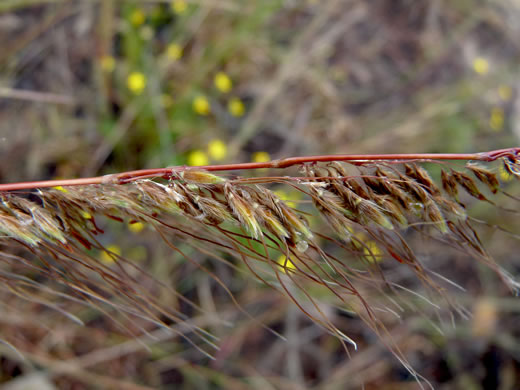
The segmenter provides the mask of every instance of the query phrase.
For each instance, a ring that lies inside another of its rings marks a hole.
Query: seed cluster
[[[102,213],[116,219],[126,215],[138,220],[147,220],[164,215],[181,215],[210,226],[226,222],[241,226],[253,239],[260,239],[262,235],[267,234],[294,247],[305,247],[304,243],[314,238],[307,219],[263,185],[245,183],[238,179],[230,180],[202,170],[188,169],[175,174],[168,184],[145,180],[123,185],[94,185],[51,189],[33,194],[33,200],[10,193],[1,194],[0,215],[0,233],[34,247],[45,241],[65,244],[70,240],[88,241],[84,235],[85,229],[97,232],[93,215]],[[406,228],[410,225],[420,223],[434,226],[441,234],[452,233],[466,240],[470,234],[460,234],[461,224],[467,217],[459,192],[461,188],[477,200],[489,201],[480,189],[479,182],[493,194],[497,193],[500,185],[496,174],[481,166],[467,165],[468,172],[441,170],[442,191],[426,171],[416,164],[402,164],[402,169],[390,164],[380,163],[354,166],[333,162],[325,165],[306,165],[302,168],[308,178],[297,181],[299,189],[310,196],[317,211],[325,218],[336,233],[348,242],[355,229],[382,229],[388,231]],[[504,167],[510,174],[518,176],[518,163],[505,158]]]

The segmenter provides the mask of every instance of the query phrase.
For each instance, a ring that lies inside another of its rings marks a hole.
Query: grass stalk
[[[328,155],[293,157],[257,163],[253,162],[202,166],[196,168],[214,172],[223,171],[267,169],[281,169],[308,163],[331,162],[336,161],[364,164],[368,162],[388,162],[399,163],[407,161],[419,162],[424,161],[475,161],[490,162],[501,158],[516,159],[520,154],[520,147],[516,147],[477,153],[429,153],[407,154],[370,154],[348,155]],[[98,184],[122,184],[153,177],[161,177],[168,180],[173,177],[179,172],[191,168],[183,165],[182,167],[174,167],[136,170],[102,176],[72,179],[64,179],[0,184],[0,191],[11,191],[41,188],[75,186]]]

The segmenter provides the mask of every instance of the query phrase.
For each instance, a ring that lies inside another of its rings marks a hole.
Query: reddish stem
[[[0,184],[0,191],[9,191],[64,186],[72,186],[98,184],[123,184],[142,179],[160,177],[167,179],[171,178],[175,172],[194,168],[212,171],[249,170],[267,168],[285,168],[306,163],[341,161],[348,161],[355,164],[362,164],[375,161],[437,161],[446,160],[483,161],[488,162],[503,158],[517,159],[520,154],[520,147],[510,148],[478,153],[462,154],[385,154],[336,155],[326,155],[294,157],[258,163],[244,163],[220,165],[214,165],[194,167],[180,166],[164,168],[136,170],[102,176],[76,179],[53,180]]]

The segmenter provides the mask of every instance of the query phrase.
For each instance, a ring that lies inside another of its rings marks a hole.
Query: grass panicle
[[[388,313],[404,311],[410,290],[385,277],[387,267],[407,267],[428,292],[420,297],[437,308],[435,296],[445,299],[463,314],[450,299],[446,285],[436,278],[413,248],[413,235],[441,242],[490,266],[515,291],[519,285],[493,259],[483,246],[467,209],[472,202],[490,202],[487,196],[499,196],[504,190],[492,166],[469,164],[466,169],[441,167],[439,179],[435,179],[417,162],[370,161],[350,163],[329,161],[301,164],[302,176],[243,178],[239,176],[220,176],[203,169],[174,170],[166,179],[143,178],[122,184],[110,183],[48,188],[28,192],[14,191],[0,193],[0,229],[5,261],[20,273],[20,267],[37,271],[53,281],[56,293],[67,299],[78,299],[102,311],[115,310],[126,316],[141,318],[155,325],[184,324],[191,330],[178,333],[208,357],[213,355],[204,345],[215,346],[207,330],[186,324],[193,311],[205,311],[200,306],[121,255],[108,251],[114,264],[103,264],[95,253],[107,250],[103,244],[105,221],[141,223],[158,233],[170,249],[210,277],[233,298],[232,293],[211,270],[191,253],[198,252],[222,262],[233,269],[242,266],[252,276],[294,301],[303,312],[346,345],[355,343],[339,329],[324,311],[317,296],[327,297],[338,306],[355,312],[375,332],[380,335],[399,360],[415,374],[396,344],[387,338],[384,318]],[[29,300],[39,287],[25,279],[3,275],[11,290]],[[284,185],[304,195],[304,200],[296,208],[275,194],[273,187]],[[519,161],[508,156],[502,159],[506,171],[518,179]],[[166,305],[154,297],[168,293],[184,305]],[[329,225],[319,229],[319,216]],[[17,265],[7,253],[16,253]],[[315,289],[323,290],[316,296],[308,291]],[[461,188],[469,194],[469,198],[462,195]],[[191,308],[188,312],[181,307],[187,305]],[[377,299],[370,297],[378,290]]]

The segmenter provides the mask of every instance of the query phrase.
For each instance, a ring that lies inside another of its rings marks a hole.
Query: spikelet
[[[48,212],[44,209],[35,205],[33,205],[29,210],[31,214],[33,221],[34,226],[33,229],[37,235],[40,231],[44,234],[53,241],[53,240],[57,240],[64,244],[67,242],[67,241],[59,225],[57,220]]]
[[[374,200],[381,208],[386,215],[398,225],[402,228],[406,228],[408,225],[408,221],[399,204],[397,200],[389,196],[382,195],[374,199]]]
[[[496,194],[498,190],[500,185],[498,180],[495,174],[484,168],[476,165],[469,164],[465,166],[477,177],[477,179],[487,186],[492,193]]]
[[[186,170],[182,171],[178,174],[182,179],[189,183],[200,184],[223,184],[226,180],[219,176],[215,175],[203,170],[191,169]]]
[[[279,219],[270,209],[263,205],[256,203],[256,207],[255,210],[260,219],[263,223],[264,226],[278,238],[283,241],[291,236],[288,231]]]
[[[399,178],[392,172],[388,170],[383,167],[378,167],[375,172],[378,177],[380,177],[380,181],[382,186],[385,190],[386,194],[396,199],[404,210],[409,210],[409,205],[412,201],[410,195],[405,192],[396,182]]]
[[[231,214],[228,206],[217,200],[212,198],[201,195],[194,195],[193,199],[196,203],[198,207],[202,212],[204,217],[208,222],[213,223],[218,225],[226,221],[235,221]]]
[[[448,215],[456,220],[463,221],[467,219],[467,214],[463,205],[440,196],[435,197],[435,202],[440,206],[444,213],[444,214]]]
[[[359,213],[361,218],[367,221],[370,221],[374,223],[379,226],[389,230],[393,230],[394,228],[393,224],[390,221],[384,214],[383,209],[373,202],[365,199],[360,199],[358,206]]]
[[[255,212],[254,208],[250,204],[250,199],[246,199],[242,196],[245,195],[248,197],[248,193],[235,188],[230,184],[228,183],[224,185],[224,193],[227,201],[231,209],[239,221],[253,237],[257,239],[261,236],[262,232],[261,228],[256,218]]]
[[[466,174],[461,172],[453,171],[452,175],[456,182],[462,186],[470,195],[480,200],[487,200],[487,198],[482,194],[473,180],[470,176]]]
[[[427,190],[430,194],[435,195],[439,195],[440,191],[437,186],[431,178],[429,174],[423,168],[418,166],[415,164],[404,164],[405,170],[405,174],[409,177],[413,179],[423,186],[423,188]]]
[[[308,223],[305,218],[298,216],[289,205],[282,200],[271,191],[267,189],[263,188],[261,192],[258,192],[262,199],[261,203],[272,211],[277,219],[283,224],[284,228],[288,232],[292,242],[295,243],[307,239],[312,239],[313,235],[309,228]]]
[[[286,226],[289,226],[291,231],[294,233],[292,237],[294,241],[298,241],[301,236],[305,239],[313,239],[313,234],[309,229],[307,221],[303,218],[295,214],[290,207],[285,204],[281,204],[281,208],[283,220],[286,222]]]
[[[457,182],[454,177],[454,176],[444,170],[441,170],[441,179],[443,188],[446,193],[458,202],[458,187]]]
[[[342,199],[337,195],[316,185],[317,183],[310,183],[309,185],[314,205],[320,213],[331,225],[341,238],[348,242],[351,240],[351,232],[352,230],[350,220],[355,222],[354,215],[344,207]]]
[[[2,212],[0,215],[0,233],[5,236],[21,241],[33,247],[37,247],[41,243],[42,239],[33,233],[29,228],[32,223],[29,218],[20,219],[18,216],[16,217],[6,214]]]
[[[425,213],[429,220],[433,222],[436,228],[443,234],[447,233],[448,229],[445,219],[439,207],[435,201],[429,200],[424,204],[425,208]]]

